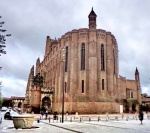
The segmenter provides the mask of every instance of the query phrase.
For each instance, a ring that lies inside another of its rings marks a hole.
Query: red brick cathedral
[[[46,109],[50,112],[58,111],[60,114],[62,111],[62,95],[64,89],[64,108],[65,112],[73,113],[77,112],[81,114],[90,113],[119,112],[120,108],[120,104],[124,105],[124,111],[127,104],[131,108],[131,105],[128,104],[131,100],[135,106],[139,103],[141,103],[141,98],[140,79],[138,70],[136,67],[135,74],[135,80],[129,80],[122,76],[118,75],[118,49],[117,42],[114,35],[110,32],[102,29],[97,29],[96,20],[97,16],[92,7],[92,9],[88,17],[89,24],[88,28],[75,29],[66,33],[57,39],[53,39],[48,36],[47,35],[45,53],[44,58],[41,62],[39,57],[36,62],[36,67],[32,66],[29,76],[26,91],[25,101],[25,105],[26,109],[31,110],[39,111],[39,109]]]

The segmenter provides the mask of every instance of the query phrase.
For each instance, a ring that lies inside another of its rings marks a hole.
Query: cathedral
[[[131,105],[129,104],[141,104],[141,97],[140,78],[139,73],[137,68],[135,68],[135,80],[130,80],[125,77],[119,75],[118,64],[119,66],[118,53],[118,45],[114,35],[110,32],[102,29],[97,29],[96,20],[97,16],[92,7],[91,13],[88,16],[89,26],[88,28],[74,29],[66,33],[57,39],[53,39],[47,36],[46,41],[45,53],[44,58],[41,62],[39,57],[36,62],[36,66],[31,68],[29,75],[26,91],[25,98],[24,107],[28,110],[37,112],[42,109],[46,109],[50,112],[55,112],[62,113],[62,101],[64,98],[64,112],[74,113],[77,112],[80,114],[93,113],[93,114],[104,113],[116,113],[120,112],[120,105],[123,105],[123,111],[128,104],[130,109]]]

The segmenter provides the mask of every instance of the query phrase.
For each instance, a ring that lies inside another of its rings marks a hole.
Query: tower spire
[[[88,17],[89,19],[89,29],[96,29],[96,19],[97,15],[95,13],[93,9],[93,6],[92,9]]]
[[[139,73],[137,68],[136,66],[135,75],[139,75]]]
[[[139,104],[143,103],[142,102],[141,97],[141,92],[140,79],[139,72],[137,68],[137,66],[135,72],[135,77],[137,89],[137,99]]]

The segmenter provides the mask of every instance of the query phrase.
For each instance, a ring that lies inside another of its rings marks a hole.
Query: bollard
[[[2,124],[2,119],[1,117],[0,124]]]
[[[61,120],[62,120],[60,116],[60,122],[61,124]]]
[[[72,122],[72,117],[70,117],[70,122]]]
[[[138,120],[137,116],[136,115],[136,120]]]
[[[118,122],[118,117],[116,116],[115,117],[115,118]]]
[[[126,121],[128,121],[128,115],[126,118]]]
[[[106,115],[107,121],[109,118],[109,114],[107,112]]]
[[[122,120],[124,118],[124,114],[123,113],[121,114]]]
[[[80,123],[81,121],[81,116],[80,118]]]
[[[98,117],[98,121],[100,121],[100,117]]]
[[[150,113],[148,111],[147,115],[147,119],[150,119]]]
[[[91,119],[89,116],[89,121],[90,123]]]
[[[50,116],[49,118],[49,124],[50,122]]]
[[[134,117],[137,121],[138,119],[137,118],[137,114],[136,112]]]
[[[67,121],[67,116],[65,116],[65,120]]]
[[[41,120],[37,119],[37,123],[41,122],[39,121]]]

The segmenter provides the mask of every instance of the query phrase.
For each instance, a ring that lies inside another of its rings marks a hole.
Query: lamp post
[[[65,48],[63,48],[63,75],[62,88],[62,124],[64,121],[64,88],[65,74]]]

